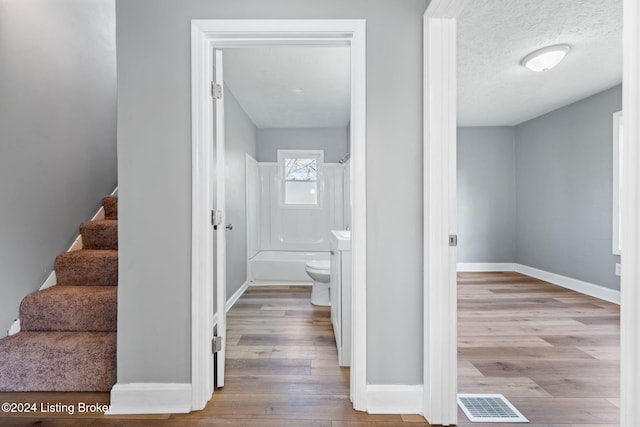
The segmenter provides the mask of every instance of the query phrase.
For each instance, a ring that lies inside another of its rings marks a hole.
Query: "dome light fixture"
[[[537,50],[530,53],[523,58],[521,64],[525,67],[536,72],[543,72],[552,69],[560,63],[570,50],[570,46],[566,44],[560,44],[556,45],[548,46]]]

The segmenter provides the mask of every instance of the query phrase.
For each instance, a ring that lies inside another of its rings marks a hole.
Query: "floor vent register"
[[[527,423],[528,419],[523,416],[502,394],[458,394],[458,404],[462,409],[471,422],[520,423]]]

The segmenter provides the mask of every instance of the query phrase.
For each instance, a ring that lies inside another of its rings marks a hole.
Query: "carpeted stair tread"
[[[80,233],[82,237],[82,241],[83,249],[103,249],[118,250],[118,220],[108,219],[106,220],[97,220],[80,225]]]
[[[118,250],[106,250],[84,249],[82,250],[74,251],[63,253],[57,256],[54,265],[58,285],[81,285],[116,286],[118,282]]]
[[[55,260],[54,268],[58,285],[27,295],[23,300],[20,307],[21,333],[0,339],[0,392],[26,392],[30,391],[63,392],[109,392],[116,381],[117,304],[118,262],[117,197],[107,196],[101,200],[106,218],[85,224],[80,227],[83,249],[60,254]]]
[[[109,391],[116,382],[116,332],[34,332],[24,331],[0,340],[0,392],[45,391]]]
[[[107,196],[102,199],[102,205],[105,211],[105,219],[118,219],[118,198],[114,196]]]
[[[115,332],[117,328],[117,286],[71,286],[58,285],[27,295],[22,301],[20,308],[21,331],[70,331]]]

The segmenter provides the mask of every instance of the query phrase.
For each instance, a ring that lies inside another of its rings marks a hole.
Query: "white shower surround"
[[[280,201],[281,181],[278,174],[278,164],[270,162],[257,162],[247,155],[247,246],[248,250],[247,279],[250,284],[261,284],[284,283],[310,284],[311,280],[305,272],[304,267],[308,260],[329,260],[329,239],[330,231],[346,228],[345,189],[349,185],[345,181],[345,172],[349,166],[325,162],[320,183],[321,193],[319,206],[282,207]]]

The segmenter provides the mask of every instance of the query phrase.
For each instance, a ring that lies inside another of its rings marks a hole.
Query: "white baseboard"
[[[614,290],[598,285],[549,272],[520,264],[515,264],[515,272],[523,274],[569,289],[603,300],[617,304],[620,304],[620,291]]]
[[[7,336],[11,336],[16,334],[20,332],[21,328],[20,319],[16,319],[7,332]]]
[[[111,391],[111,405],[105,415],[128,414],[155,414],[178,413],[189,413],[191,410],[191,384],[185,383],[132,383],[128,384],[116,384]]]
[[[456,266],[458,272],[496,272],[511,271],[515,271],[515,263],[466,263],[458,262]]]
[[[57,280],[55,271],[52,271],[48,277],[38,290],[41,290],[46,289],[56,284]]]
[[[371,414],[423,414],[423,385],[374,385],[368,384],[366,388],[367,412]]]
[[[497,272],[502,271],[506,272],[513,271],[539,279],[574,291],[616,304],[620,304],[620,291],[610,289],[602,286],[568,277],[520,264],[516,263],[457,263],[457,272]]]
[[[249,287],[249,283],[248,282],[244,282],[242,286],[228,299],[226,305],[225,304],[226,310],[228,312]],[[217,325],[217,321],[218,315],[216,312],[213,317],[213,325]]]
[[[248,288],[249,284],[246,280],[241,286],[227,301],[227,302],[225,306],[227,312],[228,312]]]
[[[311,281],[306,282],[288,281],[251,281],[248,286],[306,286],[312,286],[313,282]]]

